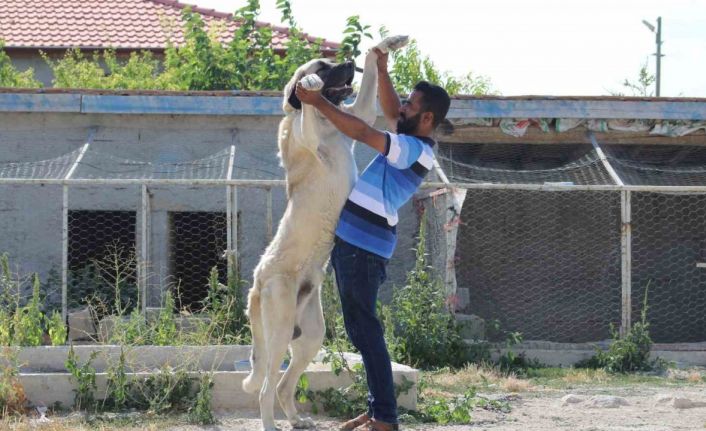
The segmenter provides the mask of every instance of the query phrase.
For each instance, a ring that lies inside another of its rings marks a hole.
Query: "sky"
[[[625,78],[636,82],[641,66],[646,62],[651,73],[655,73],[655,35],[642,22],[643,18],[655,25],[658,16],[662,17],[661,97],[706,97],[706,0],[412,0],[291,0],[293,16],[306,33],[339,42],[348,16],[359,15],[361,23],[369,25],[376,40],[382,24],[393,34],[406,34],[416,40],[422,53],[430,57],[439,69],[461,77],[469,72],[490,78],[493,90],[502,95],[606,95],[615,92],[631,93],[621,85]],[[231,13],[246,4],[246,0],[181,0],[183,2]],[[275,24],[281,24],[275,0],[260,0],[261,12],[259,20]],[[366,39],[361,46],[364,52],[376,42]]]

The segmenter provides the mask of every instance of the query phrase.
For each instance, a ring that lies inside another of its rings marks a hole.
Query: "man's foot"
[[[371,419],[366,412],[355,418],[348,421],[343,424],[339,429],[341,431],[351,431],[360,426],[365,425],[369,423]]]
[[[366,431],[399,431],[399,424],[392,424],[375,420],[376,419],[372,419],[367,425]]]

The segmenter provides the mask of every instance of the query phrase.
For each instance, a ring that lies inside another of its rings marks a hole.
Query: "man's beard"
[[[421,119],[421,112],[411,117],[407,118],[401,115],[397,122],[397,134],[405,134],[409,135],[414,133],[416,131]]]

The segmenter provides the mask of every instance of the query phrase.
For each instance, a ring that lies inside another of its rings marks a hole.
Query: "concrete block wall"
[[[200,159],[236,146],[233,178],[264,179],[282,179],[284,174],[277,158],[276,131],[282,115],[274,111],[265,115],[226,115],[155,114],[141,112],[119,113],[49,112],[50,108],[35,107],[29,112],[3,112],[0,105],[0,164],[52,159],[77,150],[87,141],[91,127],[96,129],[89,151],[135,161],[158,163],[178,163]],[[61,271],[62,189],[60,185],[0,185],[0,252],[7,252],[20,273],[38,272],[44,280],[52,268]],[[151,273],[148,306],[158,306],[164,284],[169,275],[169,211],[226,211],[226,190],[225,186],[151,186]],[[238,187],[239,223],[238,242],[243,275],[251,286],[252,271],[267,243],[266,226],[266,191],[260,188]],[[81,186],[69,187],[69,210],[140,211],[140,185],[118,186]],[[411,262],[409,252],[414,244],[417,221],[415,212],[409,204],[402,210],[398,251],[388,267],[388,281],[380,295],[383,300],[389,299],[392,285],[403,283]],[[286,206],[284,188],[273,187],[273,222],[275,230]],[[374,152],[359,144],[355,151],[359,169],[363,169],[374,156]],[[139,237],[140,221],[138,216],[137,232]]]

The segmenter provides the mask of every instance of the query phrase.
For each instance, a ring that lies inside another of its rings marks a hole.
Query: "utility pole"
[[[654,25],[645,20],[642,21],[645,26],[651,31],[656,33],[656,53],[654,54],[656,57],[656,96],[659,97],[660,95],[661,73],[661,59],[664,55],[661,54],[661,46],[663,42],[661,38],[661,17],[657,17],[657,25],[656,30]]]

